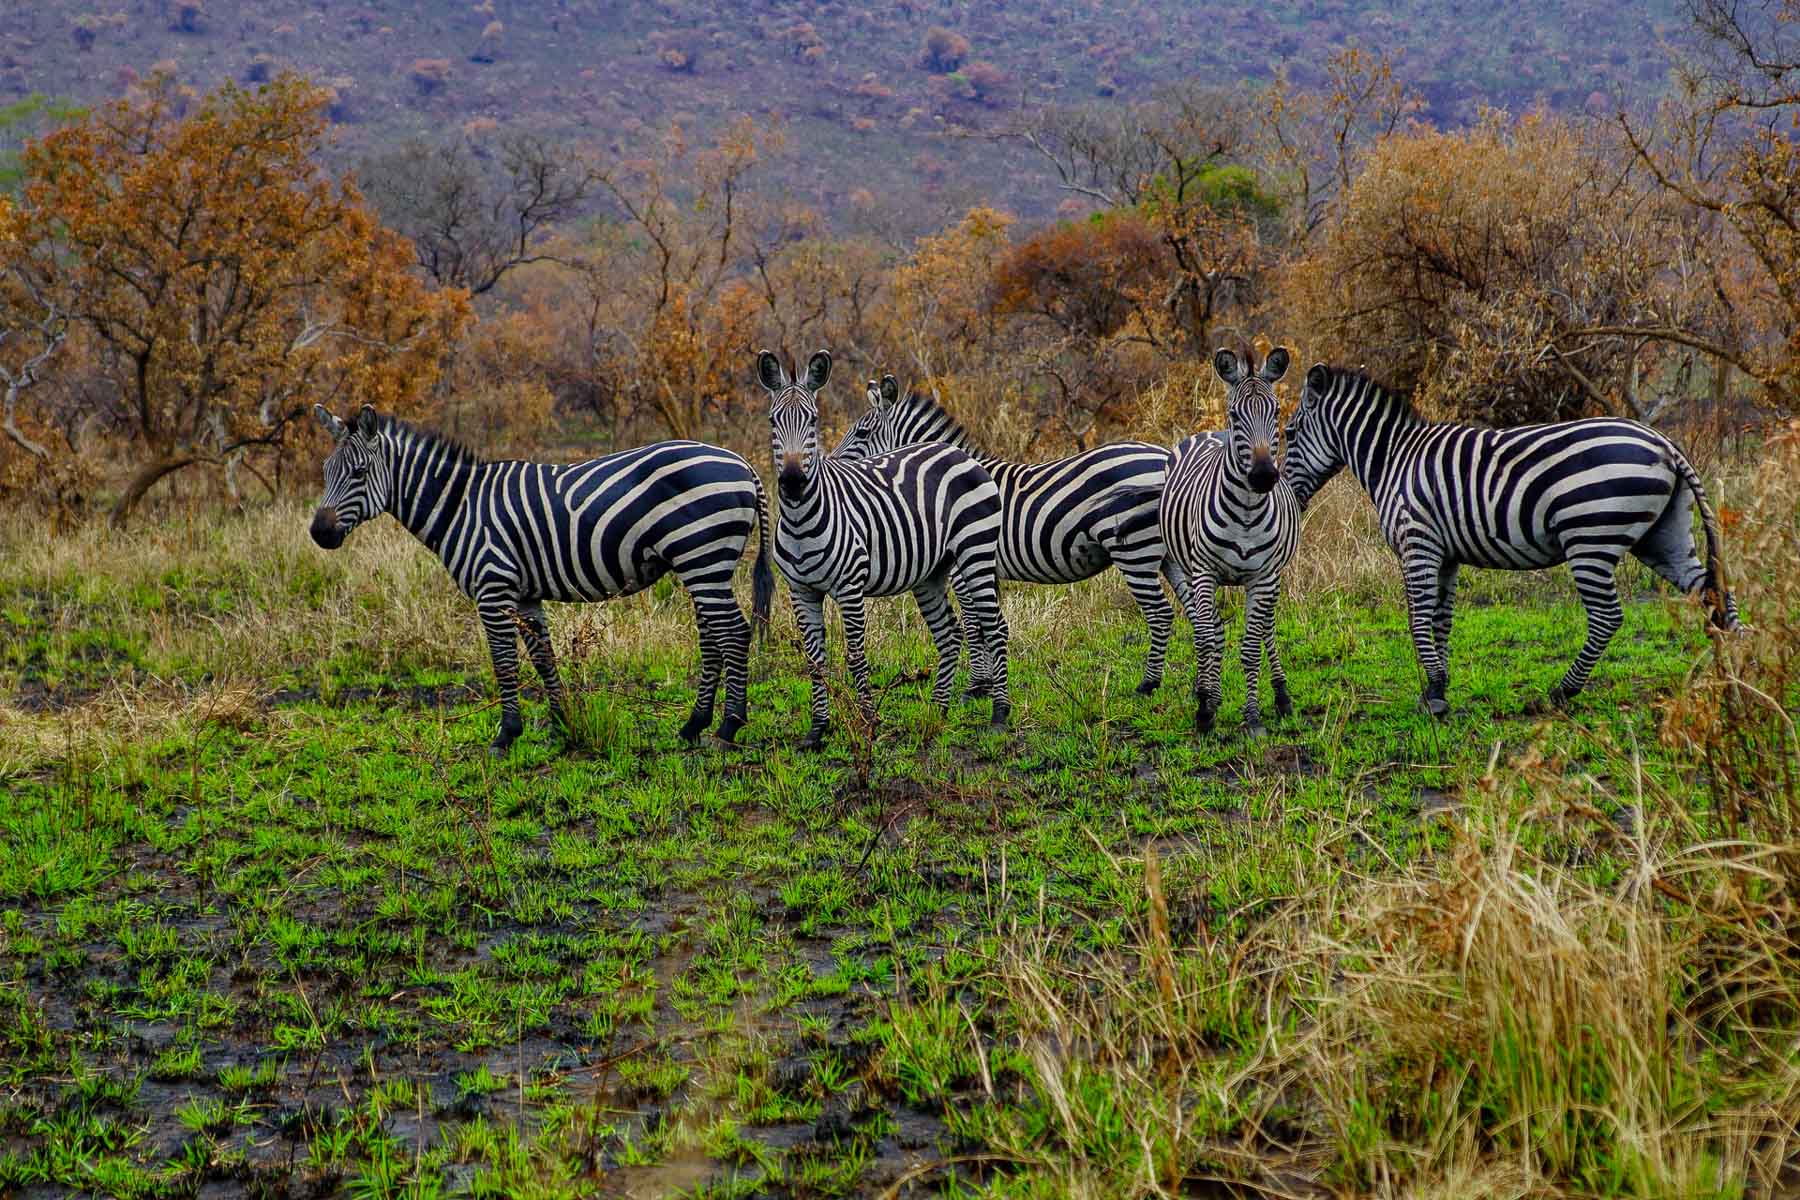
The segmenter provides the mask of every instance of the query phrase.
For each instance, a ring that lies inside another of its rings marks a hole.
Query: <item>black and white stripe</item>
[[[1500,430],[1426,421],[1403,398],[1385,390],[1360,373],[1317,364],[1309,370],[1299,404],[1287,428],[1286,472],[1303,504],[1346,464],[1373,499],[1386,538],[1402,564],[1412,640],[1426,680],[1422,704],[1435,715],[1447,713],[1447,655],[1459,565],[1530,571],[1568,562],[1587,615],[1587,636],[1574,662],[1550,695],[1558,705],[1579,693],[1622,620],[1614,575],[1620,559],[1629,551],[1683,592],[1703,591],[1715,625],[1740,628],[1735,602],[1726,587],[1718,553],[1717,523],[1698,476],[1681,450],[1662,434],[1630,420],[1600,418]],[[1696,556],[1689,502],[1699,508],[1708,546],[1705,565]]]
[[[765,498],[759,478],[741,456],[689,440],[663,442],[572,465],[483,460],[453,441],[364,407],[351,426],[317,405],[314,413],[337,443],[325,466],[326,493],[310,527],[318,545],[335,550],[355,526],[387,511],[441,558],[456,584],[477,604],[501,693],[502,718],[492,750],[504,752],[523,729],[518,700],[517,641],[521,633],[559,719],[562,714],[562,690],[541,606],[543,601],[594,601],[641,591],[671,571],[688,591],[695,607],[703,665],[698,697],[680,736],[691,741],[710,725],[721,675],[726,691],[725,715],[716,735],[728,743],[745,723],[749,627],[732,591],[733,574],[754,532],[760,545],[753,571],[753,616],[766,627],[773,590]]]
[[[1142,442],[1116,443],[1041,464],[1017,463],[980,452],[963,429],[933,398],[909,388],[903,399],[894,375],[869,383],[870,408],[852,426],[832,456],[841,460],[862,458],[922,442],[956,445],[975,458],[995,480],[1003,503],[998,565],[1000,579],[1043,584],[1067,584],[1086,579],[1116,565],[1149,626],[1150,647],[1138,693],[1151,694],[1161,683],[1173,612],[1158,575],[1166,570],[1177,597],[1185,600],[1186,584],[1166,554],[1156,507],[1173,455],[1169,449]],[[978,654],[974,671],[979,680],[987,674]]]
[[[1277,347],[1259,371],[1227,349],[1216,352],[1213,366],[1229,387],[1228,428],[1223,437],[1205,433],[1185,440],[1178,450],[1161,500],[1160,521],[1170,554],[1186,575],[1196,658],[1196,727],[1201,733],[1212,729],[1222,697],[1221,674],[1225,646],[1217,603],[1219,586],[1243,586],[1246,590],[1245,628],[1240,657],[1247,681],[1243,728],[1251,737],[1263,734],[1259,690],[1261,661],[1266,648],[1278,716],[1293,712],[1273,628],[1282,572],[1294,556],[1299,540],[1300,506],[1277,466],[1274,451],[1279,408],[1272,387],[1288,366],[1289,352]]]
[[[758,378],[770,395],[771,440],[780,502],[774,555],[789,586],[812,677],[812,725],[803,746],[817,748],[830,724],[825,678],[824,597],[835,598],[843,619],[848,661],[865,714],[873,717],[868,668],[864,651],[865,597],[913,592],[940,654],[932,698],[943,707],[949,700],[962,641],[945,590],[951,579],[978,628],[992,671],[993,723],[1004,726],[1011,710],[1007,676],[1007,629],[998,604],[996,576],[1000,514],[999,491],[983,467],[961,449],[945,444],[920,444],[861,460],[831,458],[819,453],[817,394],[830,377],[831,359],[827,352],[815,353],[803,378],[797,378],[766,350],[758,359]]]

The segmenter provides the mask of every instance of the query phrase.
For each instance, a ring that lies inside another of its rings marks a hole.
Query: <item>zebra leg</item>
[[[559,728],[567,728],[566,701],[544,615],[539,604],[521,606],[520,613],[527,652],[546,690],[553,720]]]
[[[690,588],[690,595],[695,611],[702,666],[694,708],[679,732],[680,739],[692,745],[711,724],[722,667],[722,635],[715,603],[708,600],[701,591]],[[730,601],[734,610],[736,601]]]
[[[844,629],[846,657],[856,691],[859,706],[865,719],[873,726],[876,717],[865,647],[866,616],[864,594],[860,591],[847,590],[836,595]]]
[[[721,742],[732,743],[747,721],[748,656],[752,637],[751,628],[727,583],[716,605],[709,604],[714,610],[713,626],[716,638],[721,642],[725,696],[725,717],[714,734]]]
[[[1433,623],[1433,640],[1447,680],[1450,640],[1454,619],[1454,607],[1459,568],[1456,562],[1445,562],[1439,569],[1436,602]]]
[[[518,629],[514,616],[519,612],[517,602],[510,596],[489,594],[479,598],[477,604],[479,617],[487,638],[501,701],[501,721],[499,731],[490,746],[490,753],[503,756],[523,730],[519,699],[517,651]]]
[[[1586,612],[1587,626],[1585,641],[1573,664],[1549,695],[1550,703],[1559,706],[1565,704],[1583,689],[1593,668],[1622,623],[1622,614],[1614,577],[1618,559],[1601,553],[1568,558],[1569,565]]]
[[[1150,644],[1142,678],[1136,689],[1138,696],[1149,696],[1157,690],[1162,680],[1168,642],[1173,622],[1173,611],[1156,570],[1119,566],[1129,589],[1140,609],[1148,627]]]
[[[799,746],[803,750],[819,750],[829,727],[829,699],[825,680],[826,658],[826,642],[823,609],[824,594],[790,582],[790,597],[797,624],[801,633],[811,684],[811,727]]]
[[[955,674],[962,650],[963,632],[956,613],[952,611],[946,594],[944,580],[940,578],[922,582],[912,590],[939,654],[932,692],[932,701],[941,709],[947,711],[954,686]],[[980,643],[970,640],[970,646],[973,651]]]
[[[962,598],[970,589],[958,583],[958,601],[960,634],[969,651],[970,663],[970,682],[964,693],[966,698],[975,699],[991,694],[993,667],[979,623],[970,607]]]
[[[1410,551],[1403,560],[1403,584],[1407,598],[1409,629],[1417,659],[1426,676],[1426,684],[1421,699],[1421,706],[1433,716],[1444,717],[1450,712],[1447,700],[1447,666],[1438,649],[1435,628],[1438,613],[1440,581],[1443,569],[1442,556],[1436,552]]]
[[[1240,662],[1245,675],[1246,691],[1243,725],[1245,737],[1260,738],[1267,734],[1261,718],[1260,697],[1260,675],[1265,646],[1273,647],[1272,624],[1279,593],[1279,575],[1254,581],[1246,587],[1245,626],[1240,651]]]
[[[1196,666],[1194,693],[1197,705],[1195,723],[1196,733],[1205,734],[1213,729],[1222,694],[1220,678],[1224,641],[1217,608],[1217,580],[1210,575],[1202,574],[1191,579],[1186,606],[1193,632]]]
[[[1280,718],[1290,718],[1293,714],[1293,706],[1288,689],[1284,670],[1279,656],[1275,622],[1281,591],[1282,577],[1278,574],[1267,581],[1268,595],[1268,610],[1262,626],[1264,647],[1270,672],[1274,698],[1275,713]]]
[[[966,599],[965,611],[972,611],[980,627],[990,668],[989,681],[992,704],[991,723],[996,728],[1006,728],[1010,719],[1010,696],[1007,659],[1009,631],[999,605],[997,580],[991,572],[978,575],[972,572],[959,573],[959,597]]]

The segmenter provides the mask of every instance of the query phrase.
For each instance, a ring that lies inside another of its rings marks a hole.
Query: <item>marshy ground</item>
[[[495,692],[473,612],[428,554],[390,524],[363,530],[336,556],[311,547],[298,506],[53,541],[9,524],[0,584],[0,1193],[571,1195],[1304,1195],[1349,1191],[1516,1195],[1570,1180],[1592,1193],[1740,1195],[1756,1137],[1680,1127],[1650,1147],[1587,1130],[1583,1113],[1647,1086],[1636,1076],[1578,1062],[1542,1086],[1602,1087],[1578,1103],[1513,1111],[1495,1056],[1529,1056],[1587,1010],[1493,1020],[1459,1065],[1455,1020],[1434,1031],[1429,992],[1461,986],[1466,1017],[1482,938],[1458,930],[1458,886],[1551,898],[1583,953],[1620,943],[1613,904],[1658,902],[1630,881],[1708,807],[1697,755],[1661,735],[1663,704],[1711,654],[1699,608],[1630,573],[1626,623],[1583,698],[1565,715],[1540,709],[1582,639],[1582,617],[1567,577],[1466,574],[1452,651],[1452,718],[1423,717],[1392,564],[1348,501],[1324,514],[1277,624],[1298,713],[1255,743],[1237,736],[1236,600],[1221,735],[1195,739],[1185,622],[1162,693],[1135,697],[1145,631],[1119,583],[1008,591],[1016,728],[990,732],[983,701],[940,715],[927,702],[932,648],[910,599],[870,607],[879,728],[837,727],[823,754],[800,754],[807,689],[783,594],[772,639],[752,655],[751,719],[736,748],[677,741],[698,669],[686,596],[665,588],[614,605],[554,610],[553,633],[574,693],[571,737],[550,729],[541,693],[527,691],[527,731],[507,760],[489,760]],[[1383,953],[1433,947],[1442,923],[1444,978],[1420,968],[1419,1043],[1357,1046],[1359,1022],[1382,1018]],[[1793,1049],[1736,1080],[1730,1104],[1761,1112],[1799,1095]],[[1670,1112],[1726,1076],[1665,1063]],[[1552,1166],[1515,1167],[1508,1137],[1572,1142]],[[1647,988],[1646,952],[1616,966],[1614,991]],[[1432,1054],[1464,1083],[1447,1089],[1413,1070]],[[1537,892],[1497,870],[1524,857]],[[1567,975],[1612,971],[1578,955]]]

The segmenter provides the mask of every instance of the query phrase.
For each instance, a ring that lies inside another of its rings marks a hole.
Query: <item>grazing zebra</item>
[[[1526,571],[1568,562],[1588,618],[1581,652],[1549,696],[1559,706],[1580,692],[1622,619],[1614,574],[1627,550],[1683,592],[1703,591],[1715,625],[1740,629],[1735,601],[1724,586],[1716,520],[1699,478],[1685,456],[1667,437],[1631,420],[1600,418],[1498,430],[1424,420],[1403,397],[1386,391],[1363,374],[1318,364],[1308,371],[1300,402],[1286,429],[1288,476],[1302,504],[1346,465],[1373,499],[1385,537],[1402,565],[1413,647],[1427,678],[1421,704],[1434,715],[1447,715],[1447,659],[1459,565]],[[1699,507],[1707,545],[1706,564],[1696,558],[1689,499]]]
[[[998,570],[999,579],[1045,584],[1072,584],[1116,565],[1149,625],[1150,647],[1138,693],[1147,696],[1160,686],[1173,613],[1158,576],[1165,571],[1178,598],[1185,598],[1186,583],[1166,556],[1156,503],[1173,456],[1169,449],[1141,442],[1117,443],[1042,464],[1020,464],[984,454],[972,446],[966,432],[934,399],[910,388],[903,399],[893,374],[869,383],[870,408],[852,425],[832,457],[851,461],[921,442],[949,443],[971,454],[994,479],[1003,501]],[[982,688],[988,669],[980,654],[974,654],[975,692]],[[980,645],[972,630],[967,630],[971,647]]]
[[[721,673],[726,691],[725,715],[715,736],[729,743],[745,723],[749,629],[732,590],[733,573],[754,531],[760,544],[753,571],[753,615],[760,628],[767,625],[774,582],[768,559],[767,510],[762,484],[745,460],[728,451],[689,441],[663,442],[572,465],[483,460],[453,441],[364,406],[350,426],[317,405],[314,415],[337,443],[324,468],[326,491],[309,529],[318,546],[336,550],[355,526],[388,511],[440,558],[462,591],[476,602],[501,693],[502,717],[491,751],[503,754],[523,729],[519,708],[516,651],[520,634],[549,694],[553,715],[562,717],[562,690],[541,606],[543,601],[594,601],[641,591],[671,570],[689,592],[696,611],[703,673],[693,711],[680,733],[691,743],[710,725]]]
[[[1277,466],[1274,452],[1279,409],[1272,387],[1285,371],[1291,356],[1285,348],[1275,348],[1259,371],[1226,348],[1215,352],[1213,367],[1228,386],[1228,428],[1223,437],[1203,434],[1184,441],[1170,470],[1160,506],[1160,524],[1170,552],[1186,576],[1196,659],[1196,730],[1210,732],[1220,705],[1224,635],[1217,608],[1217,590],[1224,584],[1246,588],[1245,628],[1240,657],[1247,681],[1243,725],[1246,736],[1263,735],[1259,694],[1261,661],[1266,647],[1278,716],[1291,716],[1292,706],[1272,627],[1283,572],[1297,550],[1301,507]]]
[[[770,395],[771,442],[780,498],[774,557],[788,582],[810,669],[812,724],[802,748],[818,748],[829,726],[823,600],[828,594],[837,601],[843,620],[848,661],[864,713],[873,716],[864,640],[864,597],[913,592],[940,655],[932,695],[938,705],[947,707],[962,643],[945,588],[954,577],[959,597],[973,613],[992,666],[992,722],[999,727],[1008,722],[1007,628],[999,608],[995,572],[1000,521],[1000,494],[985,470],[965,452],[947,444],[919,444],[863,460],[829,458],[819,452],[817,394],[830,377],[831,357],[823,350],[814,355],[803,378],[797,378],[766,350],[758,356],[758,378]]]

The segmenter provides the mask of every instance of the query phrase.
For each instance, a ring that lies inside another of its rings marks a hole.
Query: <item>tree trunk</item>
[[[175,453],[157,457],[142,465],[132,477],[111,510],[109,519],[114,528],[122,528],[145,494],[158,482],[166,476],[199,461],[198,456],[190,453]]]

